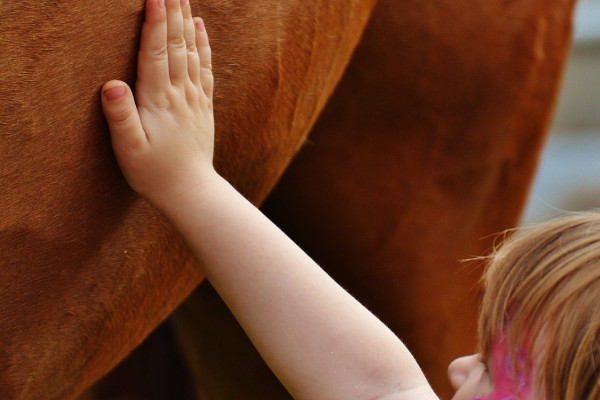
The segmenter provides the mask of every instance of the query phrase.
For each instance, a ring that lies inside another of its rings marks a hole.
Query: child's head
[[[491,368],[495,389],[510,390],[515,399],[572,400],[600,399],[600,211],[575,214],[520,231],[512,236],[491,256],[485,278],[485,292],[482,304],[479,328],[481,355]],[[533,389],[535,396],[529,395]],[[488,399],[496,399],[491,394]]]

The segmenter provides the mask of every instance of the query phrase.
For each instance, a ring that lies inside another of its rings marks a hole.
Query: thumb
[[[131,90],[127,84],[121,81],[113,80],[104,84],[101,93],[101,103],[111,134],[112,144],[115,151],[120,151],[138,147],[146,142],[146,136],[142,126],[136,105]]]

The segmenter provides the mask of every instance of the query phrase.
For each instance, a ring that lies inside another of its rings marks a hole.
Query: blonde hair
[[[480,351],[487,360],[495,343],[505,337],[514,364],[512,370],[522,374],[525,368],[534,368],[534,383],[536,399],[553,400],[600,400],[600,212],[584,212],[570,215],[517,232],[490,256],[488,267],[484,276],[485,293],[482,302],[479,326]],[[524,365],[518,365],[517,358],[519,349],[530,348]]]

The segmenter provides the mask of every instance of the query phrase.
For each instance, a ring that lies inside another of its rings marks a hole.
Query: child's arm
[[[413,357],[394,334],[338,285],[283,233],[214,171],[212,165],[213,143],[212,96],[213,79],[210,66],[210,50],[206,33],[200,20],[192,20],[189,4],[184,0],[166,0],[166,8],[157,0],[148,0],[140,48],[136,95],[137,109],[129,88],[120,81],[109,81],[103,89],[102,103],[110,127],[114,150],[124,174],[131,186],[155,205],[182,234],[208,278],[232,311],[270,367],[294,397],[301,399],[436,399]]]

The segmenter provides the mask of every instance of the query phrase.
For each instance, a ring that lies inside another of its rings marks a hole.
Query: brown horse
[[[452,356],[473,350],[478,270],[461,267],[456,261],[490,247],[480,238],[515,224],[524,199],[550,115],[568,45],[573,0],[478,0],[474,3],[380,0],[348,71],[305,148],[268,203],[266,210],[336,277],[405,339],[442,395],[445,366]],[[135,56],[144,0],[109,0],[104,2],[5,0],[0,3],[0,189],[0,396],[7,399],[72,399],[115,366],[185,299],[203,278],[185,248],[165,221],[127,188],[112,157],[98,101],[98,88],[112,77],[134,82]],[[305,140],[346,68],[375,4],[375,0],[350,1],[193,0],[194,12],[205,17],[212,39],[216,77],[217,169],[256,205],[262,202]],[[183,396],[217,399],[282,398],[286,396],[265,370],[248,367],[260,362],[205,283],[176,315],[168,333],[184,350],[192,384]],[[128,389],[136,379],[124,366],[109,379],[83,396],[113,398],[125,392],[132,398],[153,398]]]

